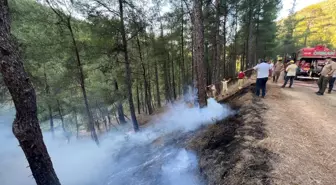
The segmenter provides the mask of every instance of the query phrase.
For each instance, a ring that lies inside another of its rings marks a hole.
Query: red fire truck
[[[327,57],[331,57],[332,59],[336,59],[336,52],[331,50],[326,47],[322,45],[318,45],[313,48],[303,48],[299,50],[296,54],[296,61],[298,65],[297,74],[297,78],[301,78],[316,79],[321,71],[325,64],[326,60]]]

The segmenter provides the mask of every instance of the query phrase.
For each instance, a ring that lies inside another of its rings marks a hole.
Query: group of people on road
[[[253,69],[257,71],[256,90],[256,96],[260,97],[260,90],[261,92],[261,96],[263,99],[266,95],[266,85],[269,77],[273,77],[273,83],[277,83],[282,72],[284,72],[284,84],[280,87],[284,88],[289,82],[289,88],[292,88],[298,67],[298,65],[292,60],[286,63],[282,63],[282,58],[279,58],[277,62],[274,64],[265,60],[260,60],[262,61],[253,68]],[[336,63],[329,56],[326,60],[326,64],[323,68],[320,74],[320,77],[317,83],[320,90],[315,94],[319,95],[323,95],[329,83],[328,93],[331,93],[335,83],[336,79]]]
[[[253,69],[257,71],[256,90],[256,96],[264,98],[266,95],[266,85],[270,77],[273,79],[273,83],[277,83],[280,77],[282,72],[284,73],[284,82],[281,88],[285,88],[289,81],[289,88],[292,88],[296,75],[298,68],[298,66],[294,60],[284,63],[281,58],[278,58],[277,62],[273,64],[271,61],[261,60]],[[335,83],[336,79],[336,63],[330,57],[326,58],[326,63],[321,72],[319,79],[317,83],[320,91],[316,92],[317,95],[323,95],[327,88],[329,83],[329,88],[327,92],[331,93]],[[217,95],[225,96],[228,92],[228,84],[232,79],[223,79],[220,84],[213,84],[209,85],[206,89],[208,97],[217,97]],[[240,71],[237,76],[238,80],[238,88],[241,89],[244,85],[245,73],[242,71]]]

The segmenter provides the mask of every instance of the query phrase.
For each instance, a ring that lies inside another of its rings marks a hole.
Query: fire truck
[[[298,51],[295,55],[296,61],[298,65],[297,74],[297,78],[300,79],[317,79],[319,76],[319,74],[324,66],[326,62],[326,57],[331,57],[334,61],[336,58],[336,52],[332,50],[331,50],[326,47],[322,45],[318,45],[313,48],[303,48]]]

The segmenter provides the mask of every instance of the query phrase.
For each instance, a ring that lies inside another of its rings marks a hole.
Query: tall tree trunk
[[[153,109],[151,104],[150,89],[147,77],[147,74],[143,59],[141,48],[140,41],[138,36],[136,36],[137,45],[140,59],[141,66],[143,71],[142,71],[144,82],[145,96],[145,100],[148,111],[148,114],[152,114],[153,113]]]
[[[197,65],[195,59],[195,38],[194,21],[194,12],[192,12],[191,15],[191,21],[192,23],[191,28],[192,42],[191,40],[192,48],[192,67],[191,65],[192,71],[192,79],[193,87],[196,88],[197,88]]]
[[[226,1],[225,4],[224,17],[223,32],[223,74],[225,78],[227,75],[227,65],[226,67],[227,62],[226,59],[227,61],[226,56],[226,42],[227,30],[226,26],[227,20],[227,12]]]
[[[212,84],[212,75],[211,66],[209,60],[209,45],[207,41],[205,43],[205,63],[206,79],[206,85],[208,85]],[[197,63],[196,65],[198,66]],[[197,73],[196,76],[197,78]]]
[[[7,87],[12,97],[16,110],[16,114],[12,130],[20,145],[28,161],[32,174],[35,179],[37,185],[60,185],[59,180],[54,170],[52,162],[44,142],[37,115],[36,94],[28,76],[24,69],[17,45],[10,35],[10,24],[9,9],[7,0],[0,0],[0,70],[2,74],[3,80]]]
[[[191,55],[192,53],[191,71],[192,81],[193,85],[195,85],[194,83],[196,79],[195,75],[196,73],[195,74],[195,69],[196,65],[193,63],[195,63],[194,54],[194,49],[195,51],[194,46],[194,32],[192,27],[191,31],[192,29],[192,36],[191,40],[192,38],[191,45],[192,45],[191,48],[192,52]],[[192,23],[193,25],[193,20]]]
[[[126,122],[124,114],[123,106],[121,101],[119,99],[117,102],[117,108],[118,118],[121,124],[125,124]],[[119,88],[118,83],[116,79],[114,79],[114,84],[116,92],[119,93]]]
[[[161,105],[160,93],[159,86],[159,81],[158,68],[157,61],[155,61],[155,75],[156,91],[156,95],[157,105],[160,109]]]
[[[234,23],[235,31],[234,49],[234,67],[236,73],[236,65],[238,52],[237,54],[238,37],[238,2],[235,2],[235,19]]]
[[[174,99],[176,100],[178,95],[182,94],[181,93],[181,85],[182,87],[181,83],[182,85],[181,76],[181,67],[180,70],[178,70],[176,71],[177,83],[175,83],[177,87],[177,93],[175,95]],[[174,89],[176,90],[176,87],[173,87],[175,88],[171,88]]]
[[[63,132],[66,133],[66,131],[64,121],[62,112],[61,107],[59,100],[57,100],[58,112],[61,120],[61,124]]]
[[[55,137],[54,128],[54,124],[53,120],[52,109],[49,101],[47,104],[49,117],[50,125],[50,129],[52,136],[53,139]],[[50,99],[52,97],[48,97],[50,96],[50,86],[49,86],[46,72],[45,65],[44,66],[44,70],[45,86],[46,98]]]
[[[133,129],[137,132],[139,129],[138,123],[136,118],[134,104],[133,105],[132,88],[131,73],[131,69],[129,60],[128,55],[127,44],[125,28],[124,24],[123,5],[123,0],[119,0],[120,20],[120,29],[122,37],[123,47],[125,62],[126,77],[125,79],[127,87],[129,104],[130,112],[133,125]]]
[[[71,23],[71,21],[70,16],[67,21],[67,25],[71,36],[74,48],[77,61],[78,73],[79,71],[80,84],[83,96],[84,102],[86,109],[87,114],[89,119],[89,127],[91,132],[91,136],[94,141],[95,141],[98,146],[99,144],[99,142],[98,137],[95,130],[93,117],[90,109],[87,97],[86,89],[85,84],[85,80],[83,70],[82,62],[81,62],[77,44],[72,28]]]
[[[167,56],[168,54],[167,69],[167,73],[168,89],[169,93],[170,101],[172,101],[172,88],[173,90],[171,77],[170,66],[171,68],[170,63],[170,55],[168,51]]]
[[[169,60],[165,61],[164,60],[163,68],[164,84],[165,94],[165,98],[167,102],[170,102],[171,100],[169,85],[168,79],[168,75],[169,71],[168,72],[167,61],[169,64]]]
[[[169,88],[168,73],[169,73],[168,66],[170,62],[169,57],[169,52],[168,54],[168,60],[164,61],[164,59],[163,60],[162,68],[163,72],[164,84],[165,98],[166,102],[170,102],[171,101],[170,86]],[[160,40],[162,45],[164,41],[163,34],[163,26],[161,21],[160,23]],[[162,53],[162,58],[166,58],[165,57],[165,53]]]
[[[175,72],[174,59],[172,55],[171,60],[172,75],[172,92],[174,100],[175,100],[177,99],[176,88],[175,76]]]
[[[239,70],[244,71],[245,69],[245,65],[247,56],[246,58],[246,52],[247,48],[246,50],[247,46],[246,48],[246,42],[244,42],[243,46],[244,50],[243,48],[243,53],[241,59],[241,67],[240,65],[241,69]]]
[[[214,72],[213,76],[214,80],[212,81],[216,82],[219,81],[220,74],[221,72],[220,67],[221,69],[220,60],[220,37],[219,33],[220,19],[220,0],[216,0],[215,3],[216,14],[215,19],[215,29],[213,47],[213,62],[212,62],[214,66],[213,71]]]
[[[153,102],[152,89],[151,91],[152,87],[151,82],[151,78],[150,74],[152,74],[150,70],[150,67],[148,67],[150,65],[147,65],[147,66],[148,68],[146,77],[149,79],[147,79],[148,85],[148,97],[150,106],[152,110],[151,113],[152,111],[151,115],[152,114],[154,109]]]
[[[79,127],[77,115],[77,110],[75,107],[74,112],[74,113],[76,128],[76,137],[78,140],[79,136]]]
[[[111,131],[110,130],[111,122],[111,118],[110,113],[111,112],[107,111],[107,121],[108,119],[107,126],[107,132]]]
[[[145,107],[145,103],[144,96],[143,92],[144,92],[143,86],[144,85],[140,84],[140,93],[141,107],[143,112],[146,112]]]
[[[173,55],[173,46],[171,41],[170,45],[171,55],[171,64],[172,72],[171,70],[172,74],[172,92],[174,100],[176,100],[177,99],[176,90],[175,73],[174,59],[175,59]]]
[[[258,61],[259,56],[258,53],[259,52],[258,49],[259,48],[258,45],[259,28],[259,24],[260,20],[259,20],[261,8],[261,3],[259,3],[258,8],[256,13],[257,13],[256,25],[255,38],[255,42],[254,61],[253,66],[256,65],[257,62],[255,61]]]
[[[140,106],[141,108],[140,99],[139,88],[138,79],[137,81],[136,88],[137,98],[136,96],[137,100],[137,106],[138,114],[142,113],[141,112]]]
[[[149,102],[151,106],[152,111],[151,115],[152,114],[154,109],[153,100],[152,91],[151,76],[154,73],[151,70],[151,68],[149,64],[149,60],[147,60],[147,62],[146,66],[148,70],[145,71],[147,71],[146,78],[147,76],[148,90],[148,94]],[[147,58],[150,58],[148,57],[149,55],[149,47],[145,47],[147,48],[146,50]],[[146,40],[145,41],[146,43]]]
[[[249,68],[251,67],[254,62],[253,50],[253,30],[254,26],[253,17],[253,10],[252,3],[254,2],[249,1],[249,15],[248,30],[247,47],[247,56],[246,67]]]
[[[204,29],[202,11],[202,1],[200,0],[194,0],[194,12],[195,18],[194,22],[195,34],[195,62],[197,66],[197,80],[198,94],[198,98],[199,104],[201,108],[206,106],[207,104],[205,88],[206,86],[206,74],[204,66]]]
[[[212,73],[211,77],[212,81],[211,82],[212,84],[216,82],[217,82],[217,78],[216,77],[218,69],[218,63],[216,59],[217,57],[217,53],[215,52],[217,52],[216,48],[217,48],[216,40],[216,36],[214,34],[211,38],[211,46],[212,44],[211,51],[212,58],[211,65],[211,75]]]
[[[186,75],[185,69],[184,52],[184,16],[183,1],[181,1],[181,8],[182,12],[181,19],[181,49],[181,78],[182,84],[181,82],[182,88],[182,95],[186,94],[187,92]]]
[[[48,110],[49,116],[50,126],[50,130],[52,134],[53,139],[55,137],[54,128],[54,124],[53,120],[52,109],[50,105],[48,103]]]

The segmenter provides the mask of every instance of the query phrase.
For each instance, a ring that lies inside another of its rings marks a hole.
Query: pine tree
[[[46,147],[44,143],[42,134],[37,116],[36,93],[24,68],[17,44],[11,36],[9,9],[7,0],[1,0],[0,3],[0,25],[0,69],[4,81],[12,97],[16,110],[16,116],[13,125],[13,133],[18,140],[22,149],[24,152],[35,180],[38,185],[61,185],[56,174],[51,160]]]

